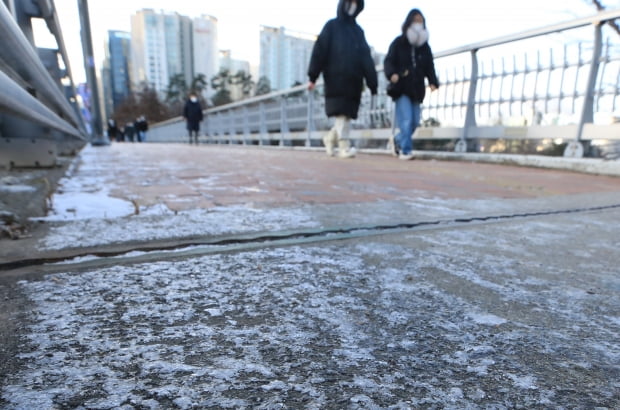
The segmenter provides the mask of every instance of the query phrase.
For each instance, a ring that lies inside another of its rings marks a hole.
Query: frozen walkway
[[[54,211],[32,238],[11,243],[11,254],[3,247],[5,261],[28,261],[19,268],[0,270],[0,296],[4,321],[0,404],[7,408],[534,408],[565,407],[620,407],[620,276],[620,179],[552,170],[430,160],[403,162],[390,157],[363,155],[353,160],[329,159],[323,153],[223,146],[123,145],[86,149],[54,197]],[[57,261],[71,257],[62,263],[41,264],[43,258]]]

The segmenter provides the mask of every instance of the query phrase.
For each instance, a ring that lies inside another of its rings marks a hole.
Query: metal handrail
[[[83,135],[73,126],[60,117],[26,91],[0,70],[0,88],[3,90],[0,94],[0,111],[12,114],[16,116],[59,131],[79,139],[84,139]]]
[[[465,53],[471,53],[483,49],[497,46],[512,42],[519,41],[539,36],[551,34],[571,29],[574,29],[591,25],[595,26],[615,19],[620,18],[620,9],[601,12],[595,15],[540,28],[536,28],[513,34],[503,36],[493,39],[470,44],[434,53],[434,57],[437,59]],[[284,90],[280,90],[215,107],[209,109],[207,113],[214,113],[273,99],[306,90],[306,85],[300,85]],[[379,73],[383,71],[382,65],[378,65],[376,68]],[[322,79],[320,78],[316,85],[322,85]]]
[[[594,104],[598,104],[604,96],[616,110],[620,91],[620,78],[609,80],[608,67],[614,68],[620,64],[620,57],[615,54],[611,55],[609,46],[603,48],[601,30],[604,23],[620,18],[620,9],[601,12],[595,15],[504,36],[435,53],[436,67],[444,65],[454,70],[454,79],[448,71],[439,92],[427,94],[423,109],[444,122],[440,127],[418,129],[421,138],[457,139],[455,150],[467,149],[466,140],[470,138],[559,138],[579,144],[581,139],[620,139],[619,124],[607,125],[593,125]],[[320,130],[326,129],[330,123],[323,113],[324,101],[302,85],[282,90],[205,110],[206,116],[206,134],[221,142],[282,143],[287,140],[306,138],[306,145],[311,145],[314,139],[320,138]],[[529,67],[526,54],[523,67],[517,67],[517,57],[513,54],[513,69],[506,69],[503,58],[499,71],[491,64],[493,72],[488,75],[483,62],[477,61],[480,50],[587,26],[593,27],[593,36],[591,57],[584,55],[584,48],[579,45],[579,59],[575,62],[569,58],[565,45],[563,61],[557,64],[551,49],[549,65],[542,64],[539,51],[535,67]],[[372,100],[368,91],[363,94],[358,119],[353,122],[354,129],[365,130],[354,135],[379,140],[388,138],[393,121],[393,102],[385,93],[387,78],[379,74],[379,96]],[[150,135],[165,138],[166,128],[180,139],[184,137],[183,120],[179,117],[153,126]],[[463,64],[461,78],[451,60],[460,56],[469,57],[471,65]],[[502,120],[506,114],[514,121],[518,117],[527,120],[526,126],[511,126]],[[546,125],[526,117],[533,114],[525,109],[536,109],[536,116],[544,114]],[[603,78],[615,84],[615,92],[609,84],[603,89]],[[494,125],[492,115],[499,115],[500,125]],[[576,73],[572,84],[567,82],[568,74]],[[488,117],[481,115],[483,106],[489,109]],[[572,111],[565,111],[567,101],[572,104]],[[547,83],[546,95],[543,89],[545,75]],[[320,95],[322,88],[319,81],[316,89]],[[575,107],[582,103],[580,113]],[[383,70],[380,65],[377,70],[380,74]],[[567,120],[567,125],[560,125]]]
[[[520,41],[532,38],[587,26],[595,26],[620,18],[620,8],[619,9],[604,11],[594,15],[551,25],[502,36],[492,39],[458,47],[440,52],[434,54],[435,58],[440,58],[497,46],[517,41]]]
[[[75,113],[51,76],[42,63],[35,50],[25,37],[9,11],[3,2],[0,2],[0,38],[2,38],[4,43],[0,50],[0,58],[9,64],[23,79],[32,84],[36,91],[48,100],[58,112],[62,114],[74,127],[78,128],[80,123]]]

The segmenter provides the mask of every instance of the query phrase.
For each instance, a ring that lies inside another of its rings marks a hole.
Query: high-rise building
[[[219,64],[221,69],[226,69],[233,75],[240,71],[250,74],[250,63],[245,60],[241,60],[232,58],[232,50],[219,50]]]
[[[230,76],[235,76],[242,71],[246,76],[250,76],[250,65],[248,61],[236,59],[232,58],[232,54],[231,50],[220,50],[219,55],[220,55],[219,62],[220,69],[228,70]],[[230,96],[233,101],[237,101],[244,97],[244,86],[248,86],[246,84],[240,83],[229,85]],[[250,94],[254,91],[250,89]],[[255,83],[256,79],[251,80]],[[237,78],[238,82],[241,79]]]
[[[106,57],[103,62],[100,75],[98,79],[98,84],[102,91],[100,94],[100,106],[103,107],[104,119],[108,119],[113,117],[114,108],[113,104],[112,93],[111,79],[110,68],[110,63],[109,58]]]
[[[131,40],[129,32],[110,30],[107,37],[105,50],[106,54],[106,61],[104,64],[104,76],[102,79],[104,94],[104,105],[107,116],[110,116],[113,111],[124,101],[131,92],[130,68],[131,62]]]
[[[134,62],[133,67],[133,82],[138,83],[145,82],[160,92],[165,92],[172,76],[183,75],[188,88],[197,74],[203,74],[208,85],[211,78],[218,73],[217,18],[205,15],[193,19],[176,13],[155,12],[151,9],[143,9],[132,16],[132,46]]]
[[[317,36],[307,34],[292,32],[287,30],[283,27],[279,28],[261,26],[260,41],[260,59],[259,76],[268,78],[270,82],[272,90],[279,90],[289,88],[295,84],[302,84],[307,82],[307,70],[313,46]]]
[[[219,72],[218,55],[218,21],[215,17],[204,15],[193,20],[193,77],[203,74],[208,85],[205,96],[211,96],[213,92],[210,87],[210,80]]]
[[[131,21],[132,54],[133,60],[133,83],[145,83],[159,92],[164,93],[172,77],[179,74],[183,75],[186,82],[190,82],[193,75],[192,38],[191,20],[187,16],[182,16],[177,13],[158,13],[151,9],[142,9],[132,16]]]

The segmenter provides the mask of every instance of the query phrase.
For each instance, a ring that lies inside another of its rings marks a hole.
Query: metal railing
[[[74,151],[85,144],[84,127],[75,109],[68,101],[60,78],[54,78],[44,65],[32,40],[24,33],[24,29],[16,22],[24,20],[11,13],[20,13],[18,1],[11,3],[16,10],[9,10],[4,2],[0,1],[0,37],[3,43],[0,49],[0,124],[0,166],[35,166],[54,165],[58,154],[67,151]],[[35,4],[31,3],[31,7],[37,6],[41,17],[45,18],[58,44],[58,53],[63,57],[66,76],[71,82],[69,66],[53,2],[49,0],[42,0]],[[31,27],[24,27],[29,31]]]
[[[414,140],[444,141],[443,148],[460,152],[497,150],[508,141],[562,140],[563,156],[582,157],[586,141],[607,141],[613,145],[620,141],[620,124],[609,121],[594,121],[604,113],[610,117],[620,115],[620,42],[603,41],[604,23],[620,18],[620,10],[611,10],[592,16],[435,53],[435,64],[441,84],[439,91],[428,93],[423,105],[423,125],[417,129]],[[325,115],[320,82],[314,92],[308,92],[303,85],[206,110],[206,123],[203,127],[209,141],[223,143],[320,146],[321,136],[331,123]],[[393,133],[393,101],[384,93],[387,82],[379,66],[379,94],[372,99],[367,89],[363,95],[358,119],[353,122],[352,136],[359,148],[384,147]],[[148,137],[152,141],[186,141],[185,125],[180,117],[153,126]],[[588,33],[579,33],[581,38],[592,37],[589,41],[571,42],[559,37],[560,33],[593,30]],[[550,44],[545,50],[540,48],[543,39]],[[535,151],[545,144],[536,143]]]

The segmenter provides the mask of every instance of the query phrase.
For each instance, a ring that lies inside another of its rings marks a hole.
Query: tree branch
[[[620,27],[616,22],[615,20],[611,21],[611,20],[606,23],[619,35],[620,35]],[[605,10],[605,6],[602,5],[600,0],[592,0],[592,2],[598,11],[602,11]]]

